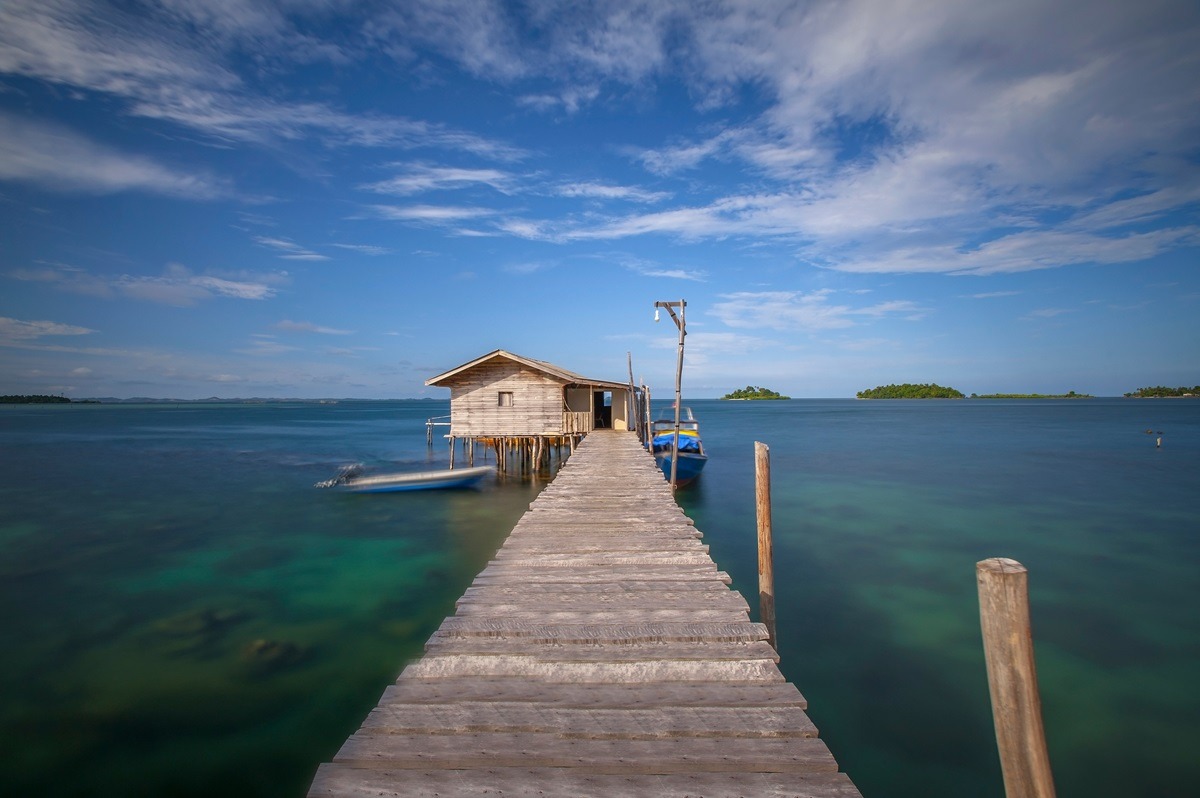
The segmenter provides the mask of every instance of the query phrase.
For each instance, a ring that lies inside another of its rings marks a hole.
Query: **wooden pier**
[[[603,430],[590,433],[517,524],[501,549],[459,600],[457,611],[430,637],[423,657],[407,666],[360,728],[315,775],[308,796],[742,796],[862,798],[818,736],[800,692],[782,677],[764,625],[750,622],[746,603],[716,567],[692,522],[682,513],[660,471],[632,433]]]

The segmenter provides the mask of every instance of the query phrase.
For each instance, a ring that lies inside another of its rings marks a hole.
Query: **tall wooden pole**
[[[1020,562],[1006,558],[991,558],[976,563],[982,633],[996,735],[1007,798],[1054,798],[1055,792],[1043,727],[1033,648],[1028,597],[1028,571]]]
[[[681,401],[681,384],[686,332],[686,299],[678,302],[656,302],[654,307],[666,309],[677,326],[679,330],[675,395],[674,432],[672,446],[672,461],[669,480],[673,491],[677,485],[678,449],[679,444]],[[679,308],[679,315],[675,313],[675,308]],[[659,314],[656,309],[656,321]]]
[[[758,547],[758,567],[761,622],[767,626],[769,643],[772,647],[777,648],[774,583],[773,578],[773,557],[769,447],[764,443],[755,441],[756,510]]]
[[[675,394],[674,431],[672,450],[672,460],[670,478],[670,484],[673,491],[677,486],[677,479],[681,409],[681,385],[685,340],[685,314],[686,302],[680,301],[680,317],[676,320],[679,332]]]

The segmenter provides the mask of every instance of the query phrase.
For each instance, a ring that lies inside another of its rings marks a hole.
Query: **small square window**
[[[498,397],[498,406],[503,407],[513,407],[513,392],[499,392]]]

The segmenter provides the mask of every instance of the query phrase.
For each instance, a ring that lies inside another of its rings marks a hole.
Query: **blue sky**
[[[753,383],[800,397],[837,397],[889,382],[936,382],[969,392],[1073,390],[1111,396],[1146,385],[1200,383],[1200,6],[1190,0],[1097,3],[1092,0],[977,2],[561,1],[137,0],[5,0],[0,14],[0,393],[60,393],[73,397],[445,397],[423,380],[499,347],[597,377],[622,380],[630,351],[636,373],[662,394],[673,387],[676,328],[652,321],[654,301],[688,300],[685,395],[708,398]]]

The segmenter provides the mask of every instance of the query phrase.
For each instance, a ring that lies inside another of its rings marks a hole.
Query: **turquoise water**
[[[335,404],[0,407],[0,691],[0,734],[6,742],[5,795],[302,795],[318,762],[328,760],[445,615],[539,490],[537,483],[512,479],[476,491],[355,496],[310,488],[346,462],[413,470],[446,464],[445,446],[426,449],[424,419],[449,412],[446,402],[339,403]],[[1159,400],[875,402],[805,400],[773,403],[693,401],[711,458],[703,478],[679,497],[735,584],[757,604],[752,440],[771,445],[781,668],[811,700],[810,712],[842,766],[869,796],[1002,796],[979,634],[973,563],[988,556],[1010,556],[1029,566],[1035,640],[1049,744],[1059,795],[1189,795],[1200,778],[1199,661],[1200,402]]]

